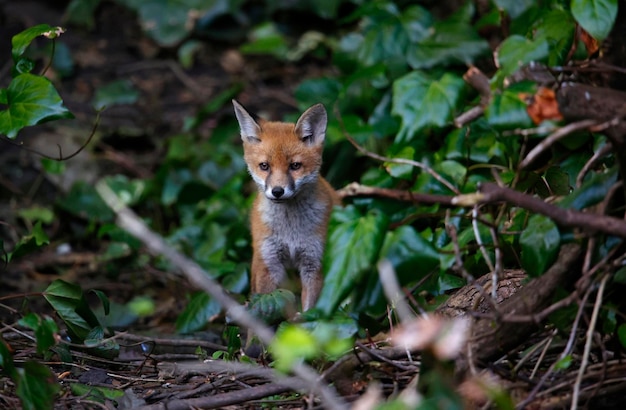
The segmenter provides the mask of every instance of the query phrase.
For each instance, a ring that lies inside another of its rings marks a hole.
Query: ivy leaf
[[[618,0],[571,0],[571,10],[572,14],[581,27],[597,40],[602,41],[608,36],[614,24],[617,15],[618,7]]]
[[[520,243],[522,251],[521,256],[521,262],[522,266],[530,276],[537,277],[544,273],[556,258],[560,247],[560,233],[555,223],[549,218],[545,216],[536,214],[530,217],[526,228],[522,233],[520,237]]]
[[[97,89],[93,98],[92,103],[95,109],[98,110],[115,105],[122,104],[133,104],[139,99],[139,92],[137,91],[129,80],[118,80],[107,84]]]
[[[279,289],[267,294],[256,294],[251,297],[247,309],[253,316],[260,319],[264,322],[270,324],[274,324],[292,316],[296,306],[296,297],[292,292],[284,289]]]
[[[439,252],[426,240],[419,235],[413,227],[404,225],[397,229],[386,234],[385,241],[380,253],[381,257],[389,260],[393,265],[401,285],[416,282],[439,266],[440,262]]]
[[[77,338],[76,342],[82,342],[89,334],[94,327],[100,326],[99,321],[89,306],[80,287],[76,285],[57,279],[48,286],[43,295],[66,325],[71,336]]]
[[[63,101],[53,85],[47,78],[25,73],[19,75],[12,80],[7,89],[0,93],[0,104],[8,105],[7,109],[0,110],[0,134],[4,134],[10,138],[15,138],[20,130],[26,127],[53,120],[73,118],[72,113],[64,107]]]
[[[549,57],[549,46],[547,40],[544,38],[533,41],[519,35],[512,35],[501,43],[496,52],[496,63],[500,70],[500,75],[506,77],[516,72],[518,69],[532,61],[543,61]]]
[[[406,143],[414,140],[418,132],[427,127],[442,127],[451,121],[454,112],[460,99],[465,84],[462,78],[450,73],[445,73],[439,78],[431,76],[421,71],[413,71],[398,79],[393,84],[393,92],[392,113],[401,117],[401,127],[396,139],[396,143]]]
[[[385,214],[373,212],[363,216],[353,207],[350,206],[336,211],[331,216],[327,249],[324,259],[325,280],[317,305],[326,315],[331,314],[349,293],[361,280],[366,272],[374,266],[384,239],[388,219]]]
[[[478,57],[488,52],[489,48],[487,41],[481,38],[477,33],[469,24],[455,20],[436,23],[431,30],[432,35],[416,44],[410,48],[407,54],[407,61],[412,68],[417,69],[424,69],[431,68],[438,65],[461,64],[466,65],[471,63]]]
[[[196,331],[205,327],[211,318],[219,313],[222,307],[212,298],[204,292],[195,292],[192,296],[190,301],[184,311],[179,316],[176,321],[176,329],[178,333],[190,333]]]
[[[12,56],[15,63],[19,61],[24,52],[34,39],[40,36],[44,36],[48,38],[53,39],[65,32],[65,29],[58,27],[54,27],[47,24],[42,24],[28,28],[12,37]]]
[[[534,94],[534,86],[529,86],[523,83],[517,83],[499,93],[494,93],[493,97],[486,109],[485,114],[488,124],[497,129],[527,128],[532,126],[532,122],[527,111],[527,105],[521,97],[525,94]]]

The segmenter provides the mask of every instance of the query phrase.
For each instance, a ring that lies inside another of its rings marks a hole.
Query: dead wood
[[[568,244],[562,246],[557,261],[540,277],[534,279],[527,283],[512,296],[502,302],[498,307],[499,311],[509,314],[531,316],[538,313],[549,304],[556,288],[567,282],[569,277],[577,274],[580,268],[581,248],[579,244]],[[475,358],[479,360],[485,360],[514,346],[519,345],[521,340],[525,338],[539,325],[538,321],[519,322],[515,321],[497,320],[493,317],[483,317],[477,319],[472,328],[471,347]]]

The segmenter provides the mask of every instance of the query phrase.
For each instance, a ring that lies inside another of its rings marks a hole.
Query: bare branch
[[[141,219],[131,210],[123,204],[112,190],[108,187],[104,181],[99,181],[95,188],[107,205],[115,212],[118,226],[140,239],[152,254],[164,257],[184,274],[195,286],[211,295],[226,311],[228,316],[241,325],[251,330],[263,343],[270,344],[274,336],[273,331],[249,314],[242,305],[238,303],[226,293],[219,283],[214,280],[212,275],[205,271],[197,264],[167,244],[164,239],[149,229]],[[311,389],[322,396],[326,406],[332,409],[342,409],[346,406],[342,401],[329,387],[322,383],[319,375],[311,368],[303,364],[297,364],[292,370],[297,376],[307,383]]]

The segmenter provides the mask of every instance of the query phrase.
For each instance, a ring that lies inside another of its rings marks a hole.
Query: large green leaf
[[[421,71],[413,71],[398,79],[393,84],[393,94],[392,113],[401,118],[401,128],[396,138],[396,143],[405,143],[414,140],[417,136],[418,132],[427,127],[442,127],[451,121],[465,85],[464,80],[453,73],[445,73],[439,77],[429,75]]]
[[[373,267],[378,257],[385,235],[388,219],[384,214],[377,212],[371,212],[363,217],[352,205],[343,209],[335,211],[331,217],[327,248],[324,260],[324,268],[325,276],[324,285],[317,305],[326,315],[330,315],[344,299],[361,281],[364,274]]]
[[[180,333],[190,333],[201,329],[206,326],[211,318],[219,313],[222,307],[212,298],[204,292],[195,292],[192,296],[186,308],[179,316],[176,322],[176,330]]]
[[[43,295],[66,325],[71,336],[77,338],[76,342],[82,342],[89,334],[94,327],[100,326],[99,321],[89,306],[80,287],[76,285],[57,279],[48,286]]]
[[[520,237],[521,253],[521,260],[522,266],[530,276],[539,276],[544,273],[547,269],[556,259],[560,246],[560,233],[555,223],[549,218],[545,216],[536,214],[530,217],[526,228],[522,233]]]
[[[53,85],[47,78],[25,73],[17,76],[11,81],[7,89],[0,94],[0,103],[9,106],[5,109],[0,110],[0,134],[4,134],[10,138],[15,138],[21,129],[30,126],[57,119],[73,118],[72,113],[64,107],[63,101]]]
[[[604,40],[610,32],[614,24],[618,9],[618,0],[571,0],[571,13],[580,25],[584,29],[597,40]]]
[[[477,33],[469,24],[458,21],[446,21],[437,23],[430,29],[431,35],[409,48],[407,55],[407,61],[412,68],[417,69],[425,69],[440,65],[459,64],[468,65],[474,61],[479,56],[483,55],[489,51],[489,46],[486,40],[482,39]]]

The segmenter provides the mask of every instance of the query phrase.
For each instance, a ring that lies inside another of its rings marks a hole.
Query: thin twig
[[[604,290],[607,282],[610,276],[609,274],[605,274],[601,280],[597,293],[596,299],[587,332],[585,345],[581,363],[574,386],[572,395],[571,410],[577,410],[578,404],[581,383],[588,363],[593,337],[598,316],[602,302]]]
[[[613,145],[609,142],[608,142],[603,146],[596,152],[594,154],[585,164],[578,174],[576,180],[576,186],[577,188],[581,187],[585,177],[592,167],[594,167],[599,160],[609,154],[613,149]]]
[[[583,120],[570,123],[558,129],[544,139],[534,148],[533,148],[519,165],[519,169],[524,169],[534,161],[540,154],[548,149],[556,142],[574,132],[583,130],[589,128],[593,128],[593,131],[600,131],[614,126],[619,123],[619,118],[614,118],[599,124],[597,120]]]
[[[528,153],[524,159],[519,165],[519,169],[524,169],[536,159],[541,153],[545,151],[555,143],[565,137],[574,132],[586,129],[597,124],[597,120],[584,120],[576,122],[570,123],[558,129],[543,140]]]

